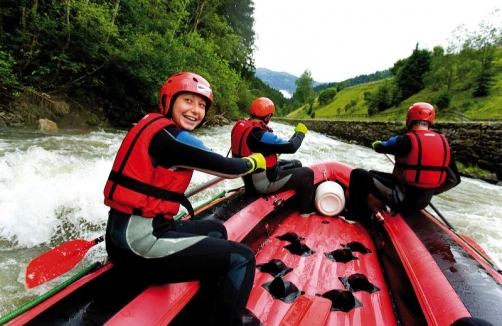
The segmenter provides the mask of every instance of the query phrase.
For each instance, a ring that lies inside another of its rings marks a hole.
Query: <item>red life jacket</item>
[[[412,148],[408,156],[403,158],[396,158],[395,168],[393,173],[401,180],[410,185],[425,188],[435,188],[441,185],[446,180],[446,170],[450,162],[450,153],[448,141],[444,135],[428,130],[418,130],[416,131],[407,133],[412,143]]]
[[[150,217],[161,216],[171,219],[178,211],[181,202],[188,210],[193,217],[193,209],[188,200],[184,195],[193,174],[193,170],[185,169],[177,170],[167,169],[153,165],[148,149],[154,135],[167,126],[175,124],[172,120],[158,113],[150,113],[141,119],[126,135],[117,154],[110,174],[104,189],[105,205],[125,213]]]
[[[266,131],[272,132],[272,129],[267,126],[263,121],[257,122],[253,122],[247,119],[237,121],[233,128],[231,132],[231,142],[232,156],[239,158],[245,157],[251,155],[253,152],[249,148],[247,144],[247,140],[249,135],[253,129],[257,128]],[[268,169],[276,166],[277,160],[277,154],[272,154],[265,157],[266,163],[266,168]]]

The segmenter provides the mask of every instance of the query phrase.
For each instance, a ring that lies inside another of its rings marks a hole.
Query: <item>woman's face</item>
[[[178,95],[173,105],[172,119],[180,128],[189,131],[191,131],[201,123],[205,116],[206,110],[206,99],[198,94],[185,92]]]

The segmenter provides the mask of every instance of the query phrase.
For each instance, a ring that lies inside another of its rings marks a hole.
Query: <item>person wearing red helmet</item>
[[[245,185],[247,191],[263,194],[269,194],[291,189],[301,190],[299,201],[299,213],[306,218],[315,211],[313,204],[314,182],[314,174],[311,168],[303,167],[299,160],[288,160],[278,159],[279,155],[285,153],[295,153],[300,147],[307,132],[306,126],[300,123],[295,127],[293,136],[288,140],[280,139],[267,124],[275,113],[275,105],[271,100],[265,97],[261,97],[254,100],[250,107],[250,118],[237,121],[234,126],[231,133],[231,149],[233,157],[242,157],[256,153],[262,153],[266,160],[266,170],[252,173],[243,177]]]
[[[237,178],[265,167],[265,159],[260,153],[241,158],[227,158],[212,151],[190,133],[202,123],[213,101],[212,89],[205,78],[190,72],[182,72],[169,77],[160,90],[159,113],[148,113],[126,135],[119,149],[104,189],[104,204],[110,207],[106,233],[106,247],[109,257],[117,269],[130,278],[153,284],[204,280],[217,285],[215,307],[208,310],[213,311],[216,325],[242,325],[242,316],[253,284],[255,269],[255,257],[253,251],[245,245],[227,239],[227,232],[222,222],[210,220],[173,220],[181,205],[186,207],[193,218],[193,207],[184,195],[195,170],[226,178]]]
[[[435,118],[435,110],[431,104],[423,102],[412,104],[407,113],[406,120],[407,134],[395,136],[385,141],[376,141],[371,145],[377,153],[390,154],[395,156],[395,165],[392,173],[360,169],[355,169],[351,172],[349,184],[349,200],[347,206],[349,218],[369,222],[371,212],[366,204],[367,195],[372,195],[397,212],[415,211],[425,208],[430,202],[433,195],[441,193],[454,187],[460,183],[461,179],[447,139],[444,135],[431,131],[430,128]]]

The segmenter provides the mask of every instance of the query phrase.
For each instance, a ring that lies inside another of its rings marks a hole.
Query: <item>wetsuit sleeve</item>
[[[180,130],[175,127],[167,127],[156,134],[153,138],[149,147],[149,153],[154,166],[160,166],[166,168],[185,168],[197,170],[206,173],[226,178],[235,178],[240,177],[250,172],[252,167],[250,161],[239,158],[227,158],[215,152],[208,148],[197,138],[186,131]]]
[[[398,136],[395,136],[385,141],[382,141],[374,145],[374,150],[378,153],[391,154],[397,157],[406,157],[410,153],[412,145],[410,139],[408,135],[402,135]]]
[[[434,195],[436,195],[445,192],[458,185],[461,181],[460,173],[459,173],[454,157],[450,150],[450,162],[446,172],[447,172],[447,176],[444,182],[439,187],[435,189]]]
[[[279,137],[271,132],[258,129],[252,130],[247,139],[247,144],[250,150],[253,152],[261,153],[265,156],[275,154],[284,154],[282,153],[290,154],[295,153],[300,147],[302,143],[305,136],[302,132],[295,132],[293,136],[289,140],[285,140]]]

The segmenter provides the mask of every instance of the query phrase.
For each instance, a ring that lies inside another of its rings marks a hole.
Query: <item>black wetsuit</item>
[[[282,160],[280,159],[274,167],[268,169],[264,172],[260,172],[247,175],[243,177],[247,189],[256,191],[262,194],[269,194],[292,189],[301,191],[299,198],[299,213],[311,213],[314,209],[313,203],[314,183],[314,172],[308,167],[303,167],[299,160]],[[252,152],[260,153],[265,156],[279,154],[291,154],[296,152],[300,147],[306,134],[297,131],[289,140],[281,139],[272,132],[254,128],[249,134],[246,140],[246,144]]]
[[[445,182],[438,188],[424,188],[407,185],[402,182],[398,182],[397,177],[393,174],[373,170],[355,169],[350,173],[348,210],[350,219],[359,220],[363,222],[368,222],[371,216],[372,212],[366,204],[366,198],[371,194],[393,210],[400,212],[419,210],[425,208],[431,200],[433,195],[449,190],[460,183],[461,179],[454,159],[450,150],[450,161],[447,171],[447,176]],[[391,154],[397,157],[406,157],[412,151],[412,144],[408,135],[402,135],[393,137],[388,140],[376,144],[374,148],[376,152],[380,153]]]
[[[182,220],[176,221],[162,217],[149,218],[127,214],[111,208],[109,215],[106,234],[106,246],[109,257],[116,267],[129,275],[131,280],[139,279],[154,284],[201,280],[203,284],[218,284],[212,303],[214,304],[215,325],[241,325],[241,319],[253,284],[255,271],[255,256],[252,250],[243,244],[228,240],[225,226],[220,222],[209,220]],[[210,150],[188,132],[180,130],[172,125],[155,134],[149,146],[149,155],[154,166],[159,165],[165,168],[186,169],[193,169],[228,178],[242,177],[251,168],[247,160],[224,157]]]

